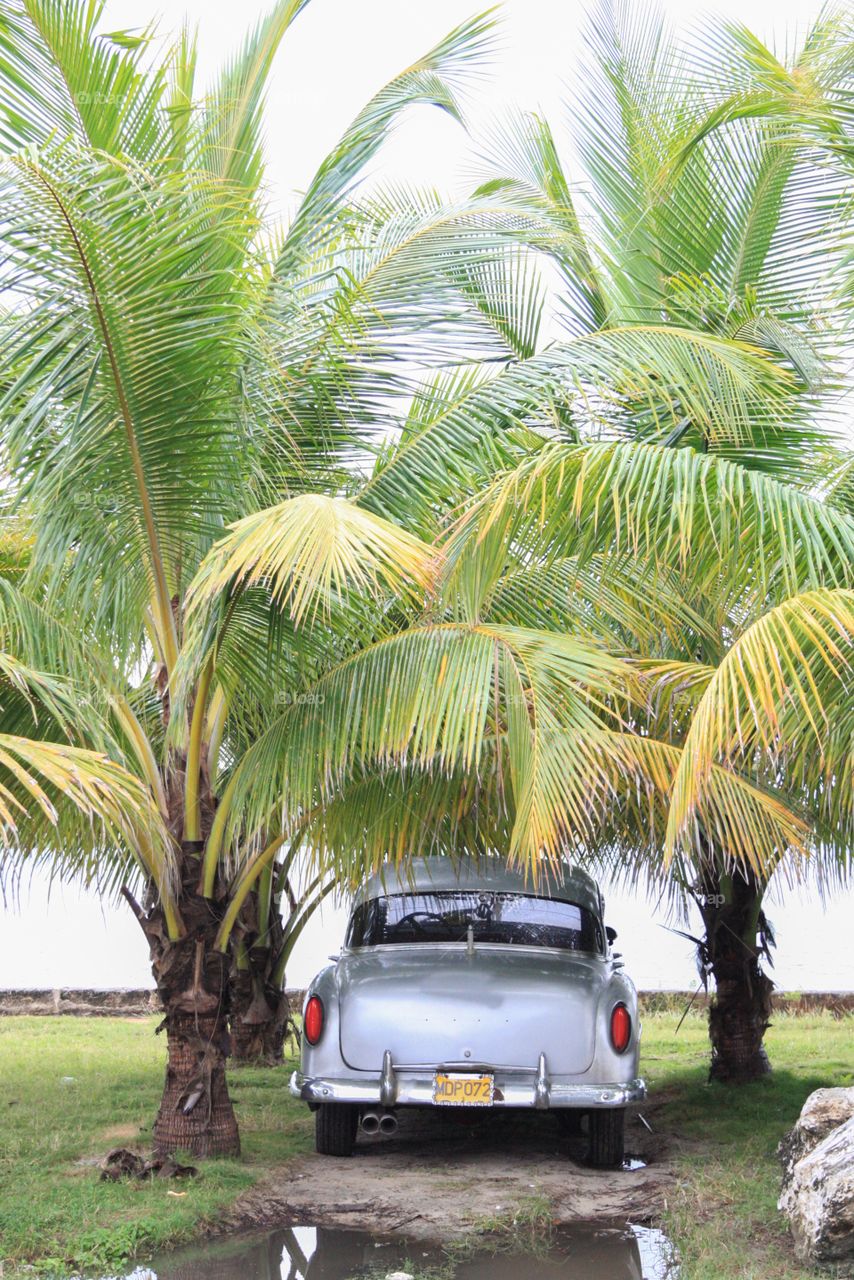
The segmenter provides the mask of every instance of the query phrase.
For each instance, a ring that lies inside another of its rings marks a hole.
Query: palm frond
[[[779,57],[743,24],[736,22],[709,24],[698,34],[694,63],[705,71],[701,104],[691,135],[685,141],[682,155],[703,139],[737,122],[747,120],[764,120],[784,129],[795,142],[818,142],[845,156],[849,151],[851,89],[854,78],[854,61],[851,57],[852,16],[845,6],[828,6],[824,9],[792,56]]]
[[[307,813],[301,823],[297,837],[320,868],[343,883],[357,885],[387,862],[404,865],[409,858],[434,855],[455,856],[462,850],[472,852],[509,848],[512,819],[509,809],[509,790],[503,790],[495,768],[484,769],[480,775],[458,768],[446,771],[426,771],[418,767],[373,770],[349,781],[339,792]]]
[[[208,666],[229,706],[228,746],[239,755],[289,702],[311,697],[311,687],[318,674],[388,629],[384,619],[391,609],[397,619],[435,589],[440,559],[438,549],[340,497],[306,494],[243,519],[213,547],[187,591],[187,621],[181,655],[172,684],[171,734],[180,736],[182,719],[201,673]]]
[[[342,498],[306,494],[242,519],[212,548],[188,592],[189,613],[220,599],[227,592],[262,583],[270,590],[273,604],[299,623],[306,615],[329,610],[334,599],[352,590],[363,593],[426,591],[434,584],[438,552],[405,531]]]
[[[96,872],[100,861],[112,845],[115,860],[132,855],[145,876],[151,879],[168,902],[173,871],[172,846],[143,783],[102,754],[69,745],[0,733],[0,834],[8,849],[0,857],[4,876],[44,860],[67,877]],[[84,824],[71,823],[60,814],[63,804],[76,808]],[[100,857],[91,859],[92,847],[100,847]],[[40,840],[33,840],[34,830],[39,832]]]
[[[751,347],[698,332],[661,326],[640,326],[601,331],[550,347],[546,353],[512,366],[486,383],[474,382],[445,406],[435,402],[421,429],[409,430],[364,487],[359,501],[389,518],[429,528],[432,502],[456,493],[461,500],[460,479],[468,478],[468,492],[481,488],[498,469],[515,465],[520,448],[558,437],[577,439],[634,435],[639,414],[644,414],[661,436],[694,422],[703,437],[721,446],[747,440],[761,453],[763,422],[771,426],[787,404],[791,377]]]
[[[746,866],[765,881],[784,857],[808,858],[812,844],[811,827],[805,815],[793,809],[785,796],[735,770],[715,765],[709,771],[703,798],[678,840],[669,846],[666,841],[671,807],[680,773],[690,758],[691,741],[680,747],[640,735],[620,734],[614,745],[626,782],[616,781],[614,802],[619,823],[625,827],[622,842],[629,845],[634,832],[638,853],[656,866],[658,876],[665,877],[672,859],[677,856],[681,876],[698,872],[710,857],[723,867]],[[614,815],[606,815],[606,824],[614,826]]]
[[[384,764],[409,762],[441,771],[458,762],[475,771],[498,718],[508,735],[508,751],[515,762],[514,788],[523,793],[536,827],[519,824],[514,847],[520,857],[532,857],[535,838],[553,851],[582,796],[551,786],[540,765],[537,748],[552,734],[559,704],[559,723],[574,730],[577,760],[594,760],[601,729],[596,702],[632,680],[624,663],[570,637],[515,628],[447,624],[412,628],[363,649],[318,680],[304,701],[288,707],[243,757],[222,800],[205,854],[206,892],[210,892],[218,858],[236,829],[271,828],[271,814],[287,829],[353,772]]]
[[[127,164],[65,148],[9,162],[5,173],[2,239],[6,247],[4,284],[30,302],[2,332],[2,357],[14,375],[1,405],[8,421],[7,442],[13,466],[26,479],[20,491],[39,515],[34,562],[67,573],[69,548],[77,547],[66,590],[77,584],[84,593],[97,578],[104,603],[110,600],[110,585],[124,596],[120,608],[135,594],[138,608],[152,607],[165,660],[174,666],[170,599],[178,584],[179,563],[193,562],[234,500],[241,466],[235,437],[242,296],[251,283],[235,279],[233,242],[246,238],[246,220],[238,201],[232,230],[224,224],[222,192],[203,178],[189,187],[183,176],[152,176]]]
[[[850,830],[854,776],[854,592],[849,589],[808,591],[785,601],[756,621],[736,639],[707,686],[695,712],[676,779],[667,833],[667,849],[672,850],[704,798],[713,763],[736,767],[744,760],[772,774],[779,771],[794,794],[801,788],[818,802],[818,809],[838,816],[840,841],[845,845],[844,830]]]
[[[594,873],[624,879],[645,878],[650,889],[668,895],[675,906],[689,898],[693,882],[712,852],[723,867],[759,866],[757,851],[773,851],[778,863],[788,856],[802,870],[814,844],[806,818],[787,805],[784,798],[732,770],[715,766],[710,774],[710,786],[690,839],[680,845],[676,863],[666,863],[663,852],[669,801],[682,753],[680,746],[635,734],[611,732],[605,749],[585,770],[586,806],[564,830],[560,851]],[[475,774],[458,761],[444,770],[425,770],[416,764],[361,771],[304,816],[295,839],[309,851],[321,875],[356,885],[388,863],[405,866],[411,858],[438,854],[454,858],[461,850],[514,856],[514,836],[531,817],[532,797],[529,790],[517,797],[512,784],[513,767],[506,739],[487,741],[482,766]],[[571,758],[578,742],[570,734],[562,739],[558,731],[545,745],[552,764]],[[242,864],[241,878],[255,874],[252,859]],[[579,779],[578,766],[569,763],[570,787]],[[522,798],[522,818],[516,805]]]
[[[631,555],[676,569],[700,591],[717,600],[723,591],[733,605],[756,612],[800,589],[842,585],[850,581],[854,547],[854,522],[842,512],[777,481],[709,455],[658,446],[620,443],[579,446],[552,445],[496,481],[460,520],[446,550],[451,557],[461,554],[461,539],[500,536],[521,554],[550,558],[608,552]]]
[[[536,353],[545,299],[545,286],[532,255],[511,245],[509,251],[463,262],[459,269],[450,268],[449,275],[464,296],[505,341],[509,352],[518,359],[527,359]],[[500,244],[495,247],[502,251],[507,246]]]
[[[136,32],[98,33],[105,6],[104,0],[9,0],[0,16],[0,150],[16,153],[29,145],[75,138],[107,153],[132,155],[139,163],[162,154],[168,132],[164,112],[166,77],[164,67],[145,63],[155,32],[151,26]]]
[[[458,94],[461,84],[480,69],[493,44],[494,17],[488,12],[462,24],[376,94],[358,115],[318,169],[288,230],[277,266],[279,275],[292,271],[298,259],[313,252],[315,237],[335,211],[381,146],[406,108],[421,103],[437,106],[459,120],[461,116]]]
[[[310,0],[279,0],[270,11],[247,35],[242,47],[223,69],[205,103],[201,145],[201,162],[228,187],[236,186],[252,194],[257,190],[263,171],[263,156],[261,150],[261,120],[264,104],[264,92],[275,55],[287,30]]]
[[[49,735],[59,733],[71,738],[71,727],[79,721],[79,692],[65,681],[30,668],[9,653],[0,653],[0,839],[5,847],[0,853],[0,877],[13,880],[28,868],[46,861],[60,877],[98,880],[102,870],[115,877],[127,876],[133,866],[157,887],[169,912],[170,927],[181,928],[174,903],[175,875],[174,847],[146,784],[102,752],[89,750],[72,741],[54,742]]]
[[[593,557],[585,562],[571,556],[538,564],[510,564],[498,580],[485,606],[483,616],[492,621],[512,621],[517,625],[554,630],[569,629],[575,634],[605,643],[615,652],[628,652],[637,646],[641,652],[656,651],[663,643],[679,649],[701,646],[716,635],[710,623],[686,599],[687,594],[675,575],[632,559]]]
[[[556,233],[550,251],[560,270],[565,292],[562,296],[562,323],[574,334],[595,330],[606,325],[609,309],[605,285],[585,236],[570,185],[562,165],[554,135],[547,121],[536,114],[514,112],[501,119],[487,137],[484,148],[484,159],[491,173],[479,187],[477,193],[518,200],[522,207],[535,209],[554,226]]]
[[[185,166],[192,135],[196,105],[194,101],[198,48],[197,32],[190,28],[189,22],[185,20],[167,63],[168,97],[167,110],[170,134],[167,147],[170,164],[178,171]]]

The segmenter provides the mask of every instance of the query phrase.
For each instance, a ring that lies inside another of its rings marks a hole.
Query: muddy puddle
[[[581,1224],[553,1229],[548,1240],[533,1247],[487,1247],[473,1240],[458,1250],[427,1247],[423,1242],[395,1237],[376,1237],[364,1232],[325,1227],[300,1226],[272,1231],[262,1236],[240,1237],[162,1256],[146,1267],[139,1267],[122,1280],[521,1280],[665,1280],[677,1280],[679,1272],[673,1247],[661,1231],[639,1226],[609,1227]]]

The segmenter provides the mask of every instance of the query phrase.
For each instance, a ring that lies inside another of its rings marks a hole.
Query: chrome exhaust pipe
[[[366,1111],[362,1117],[361,1122],[362,1130],[367,1134],[375,1134],[381,1129],[381,1120],[375,1111]]]
[[[379,1120],[379,1126],[380,1132],[384,1135],[389,1136],[395,1133],[398,1127],[398,1122],[396,1117],[390,1113],[384,1113]]]

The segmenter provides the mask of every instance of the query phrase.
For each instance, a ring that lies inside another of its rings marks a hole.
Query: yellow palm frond
[[[206,557],[190,590],[190,610],[216,600],[229,588],[267,584],[278,607],[299,622],[309,613],[328,610],[334,599],[350,589],[377,595],[381,590],[405,592],[429,590],[433,583],[439,552],[403,529],[341,497],[307,493],[239,520]]]
[[[733,643],[698,702],[675,781],[667,834],[668,855],[685,834],[708,793],[714,763],[737,767],[742,761],[784,771],[789,786],[804,788],[817,799],[819,808],[850,822],[854,776],[854,591],[840,588],[809,591],[788,599],[755,622]]]
[[[45,741],[0,733],[0,839],[6,850],[0,852],[0,872],[21,871],[29,847],[36,843],[46,852],[52,840],[62,846],[54,861],[60,877],[66,853],[74,860],[74,851],[80,844],[80,822],[102,830],[104,839],[131,853],[146,877],[157,886],[172,933],[182,930],[174,901],[174,848],[146,785],[105,754],[63,743]]]

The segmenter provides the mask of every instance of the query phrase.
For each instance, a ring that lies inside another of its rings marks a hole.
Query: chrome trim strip
[[[578,948],[564,948],[522,943],[499,943],[474,940],[475,951],[493,951],[513,953],[523,952],[529,954],[539,955],[544,953],[558,957],[579,957],[583,959],[607,962],[610,957],[606,950],[585,950]],[[427,947],[437,950],[467,953],[468,942],[447,942],[422,940],[409,942],[381,943],[358,946],[343,945],[340,953],[336,960],[351,956],[369,955],[377,952],[394,953]]]
[[[394,1063],[394,1071],[399,1072],[410,1072],[465,1071],[476,1073],[537,1074],[538,1067],[510,1065],[496,1065],[477,1060],[466,1059],[462,1060],[445,1060],[434,1063]]]

